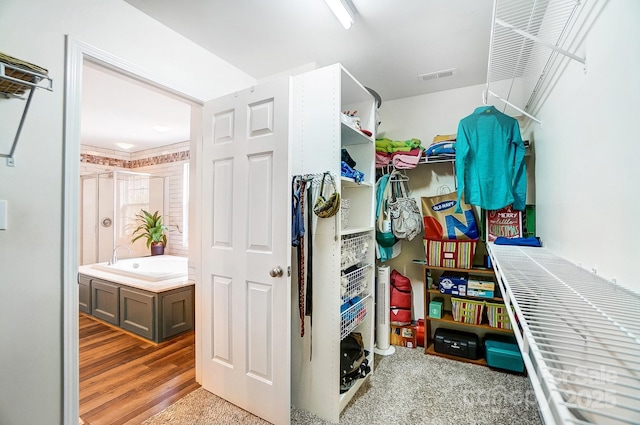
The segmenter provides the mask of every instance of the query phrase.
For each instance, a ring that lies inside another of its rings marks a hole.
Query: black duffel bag
[[[361,333],[349,333],[341,342],[341,353],[340,366],[341,370],[340,383],[340,393],[344,393],[350,389],[358,379],[363,378],[369,373],[371,369],[367,358],[370,352],[364,350],[364,346]]]

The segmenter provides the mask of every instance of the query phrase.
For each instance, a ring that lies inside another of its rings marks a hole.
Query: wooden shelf
[[[423,265],[423,268],[426,269],[440,271],[449,271],[466,273],[479,275],[483,275],[494,276],[494,272],[493,269],[481,268],[463,269],[453,268],[441,267],[435,266]]]
[[[439,290],[435,289],[429,289],[428,292],[434,294],[436,294],[442,296],[452,296],[458,298],[467,298],[475,300],[494,301],[498,302],[503,303],[503,298],[499,297],[488,298],[484,297],[462,296],[458,295],[446,294],[441,293]]]
[[[456,325],[478,329],[482,329],[493,332],[508,333],[513,333],[512,329],[506,329],[490,327],[488,323],[476,324],[472,324],[454,321],[451,311],[445,311],[443,317],[439,319],[431,317],[426,318],[431,321],[437,321],[450,323]]]
[[[425,354],[433,355],[446,358],[453,360],[470,363],[484,366],[488,366],[486,360],[483,358],[477,360],[469,359],[461,357],[436,352],[432,343],[425,349]]]
[[[429,310],[429,304],[432,299],[438,296],[443,297],[454,297],[466,299],[499,303],[504,303],[502,297],[483,298],[485,297],[461,296],[441,293],[438,289],[428,287],[428,281],[427,277],[428,271],[437,275],[447,271],[450,271],[490,277],[496,276],[493,269],[481,268],[464,269],[432,266],[423,264],[424,280],[424,286],[425,290],[424,295],[425,323],[425,354],[434,355],[458,361],[480,365],[484,366],[488,366],[485,359],[472,360],[461,357],[436,352],[434,348],[433,339],[431,335],[436,329],[441,327],[462,328],[469,332],[481,335],[488,333],[513,334],[513,330],[504,329],[491,327],[487,322],[480,324],[471,324],[455,321],[451,311],[443,310],[443,317],[438,319],[428,316]]]

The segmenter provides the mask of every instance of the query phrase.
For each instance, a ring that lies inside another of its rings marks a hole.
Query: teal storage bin
[[[522,373],[524,370],[524,365],[522,357],[515,339],[487,336],[485,339],[485,356],[488,366],[499,369]]]

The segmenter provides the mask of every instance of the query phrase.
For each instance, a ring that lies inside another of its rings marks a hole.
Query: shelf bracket
[[[10,167],[15,167],[14,153],[33,97],[36,88],[45,89],[49,91],[53,91],[52,84],[52,79],[45,74],[20,67],[4,62],[0,61],[0,96],[9,99],[14,99],[25,100],[24,96],[27,91],[26,101],[18,127],[9,153],[0,153],[0,157],[6,158],[6,165]],[[14,78],[15,74],[22,78]],[[40,84],[43,81],[45,85]]]
[[[30,90],[20,121],[18,128],[16,132],[10,152],[8,154],[0,153],[0,157],[4,157],[7,158],[6,162],[7,166],[11,167],[15,166],[15,161],[13,157],[24,123],[26,118],[27,113],[29,109],[32,98],[35,91],[34,90]]]

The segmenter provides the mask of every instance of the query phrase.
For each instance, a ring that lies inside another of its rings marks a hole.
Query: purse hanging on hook
[[[330,172],[325,172],[323,175],[319,194],[315,202],[313,210],[318,217],[327,218],[334,216],[338,211],[340,207],[340,195],[337,191],[334,179]],[[324,186],[328,175],[329,181],[333,188],[333,193],[326,199],[324,196]]]

